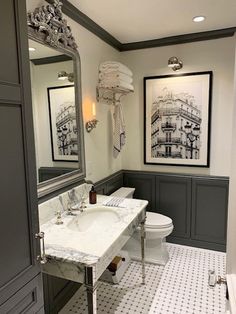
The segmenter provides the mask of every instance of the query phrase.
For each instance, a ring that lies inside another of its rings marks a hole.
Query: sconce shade
[[[68,78],[68,74],[64,71],[60,71],[58,74],[58,80],[66,80]]]
[[[171,68],[175,66],[178,66],[179,65],[179,61],[177,57],[173,56],[174,57],[170,57],[168,61],[168,67],[172,67]]]
[[[74,82],[74,73],[69,73],[69,74],[65,71],[61,71],[59,72],[58,73],[58,80],[64,80],[68,79],[69,82]]]
[[[170,57],[168,61],[168,67],[172,68],[173,71],[176,71],[182,68],[183,66],[183,62],[176,57],[174,56],[172,57]]]

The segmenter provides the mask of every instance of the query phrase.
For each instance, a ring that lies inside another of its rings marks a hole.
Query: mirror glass
[[[29,47],[33,111],[37,172],[38,183],[44,182],[53,178],[67,174],[80,168],[80,162],[79,141],[78,134],[79,130],[77,117],[79,113],[77,108],[75,92],[75,88],[77,80],[76,76],[75,62],[70,54],[55,49],[33,40],[29,39]]]
[[[33,113],[38,184],[38,196],[39,198],[57,191],[79,182],[85,178],[85,162],[82,108],[81,85],[81,69],[80,58],[76,43],[71,28],[68,24],[62,13],[62,2],[55,0],[50,4],[37,8],[32,12],[28,12],[27,17],[30,57],[30,61],[32,92]]]

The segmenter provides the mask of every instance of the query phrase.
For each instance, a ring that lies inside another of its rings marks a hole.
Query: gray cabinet
[[[170,237],[190,238],[190,228],[191,206],[191,178],[182,176],[166,175],[161,175],[156,177],[156,203],[157,205],[156,212],[163,214],[169,217],[173,220],[174,225],[174,229]]]
[[[43,305],[42,288],[39,263],[35,260],[39,250],[39,246],[34,236],[38,231],[37,196],[36,171],[34,149],[33,123],[30,90],[27,40],[27,30],[25,1],[15,0],[1,0],[0,5],[0,25],[1,29],[0,36],[1,43],[0,52],[0,141],[1,145],[0,166],[0,197],[1,201],[0,210],[0,251],[2,252],[0,260],[0,313],[34,313],[34,309],[40,309]]]
[[[199,241],[214,243],[216,248],[220,249],[224,248],[226,241],[227,219],[228,195],[228,180],[222,179],[215,180],[209,179],[208,180],[201,178],[193,178],[192,183],[192,218],[191,235],[191,239]]]
[[[21,313],[44,313],[43,309],[42,308],[42,302],[38,302],[43,299],[42,291],[43,293],[42,285],[42,281],[41,274],[37,276],[24,286],[15,294],[7,300],[4,304],[0,306],[0,313],[14,314]]]

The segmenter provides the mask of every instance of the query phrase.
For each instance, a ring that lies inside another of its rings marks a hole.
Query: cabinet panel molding
[[[157,208],[157,212],[158,212],[169,217],[173,220],[174,228],[171,237],[177,236],[175,237],[190,238],[190,229],[191,207],[191,178],[187,177],[177,176],[156,176],[156,188]]]
[[[124,176],[124,186],[127,187],[131,187],[135,188],[134,197],[135,198],[147,200],[149,201],[147,208],[148,211],[156,212],[156,203],[155,182],[155,177],[154,175],[150,175],[144,174],[137,172],[136,174],[134,173],[125,173]]]
[[[226,243],[227,216],[228,198],[228,182],[224,180],[219,180],[215,181],[211,180],[204,180],[200,178],[195,178],[197,179],[193,179],[192,202],[192,219],[191,238],[195,240],[217,243],[222,245]]]

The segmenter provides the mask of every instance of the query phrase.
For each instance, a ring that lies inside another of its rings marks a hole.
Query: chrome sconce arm
[[[97,119],[93,119],[88,121],[87,121],[85,125],[86,131],[89,133],[95,128],[98,122],[98,121]]]

